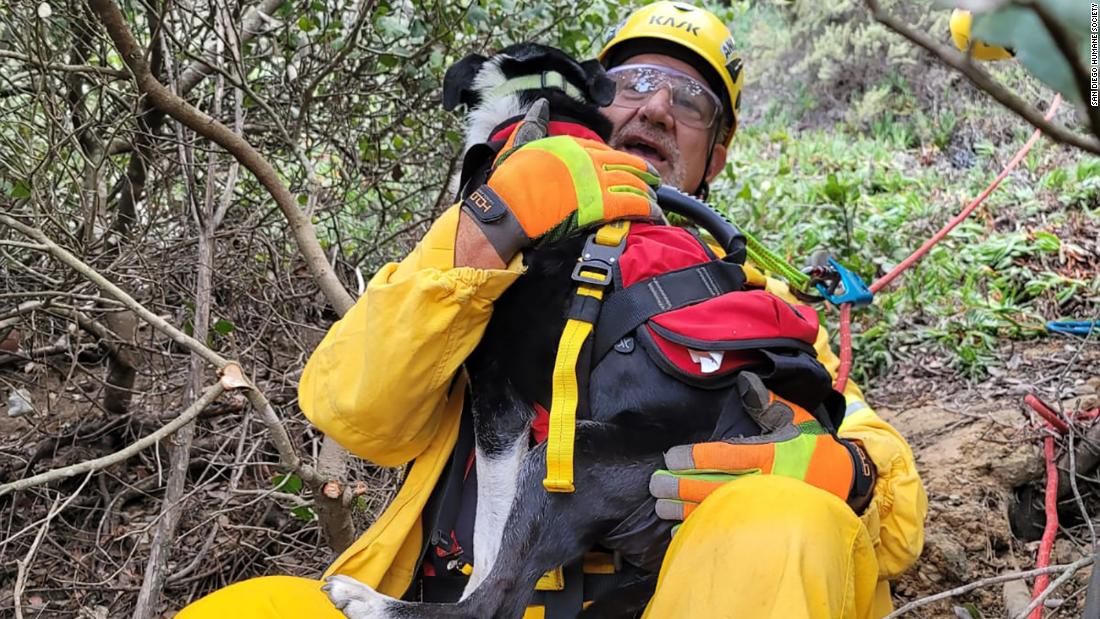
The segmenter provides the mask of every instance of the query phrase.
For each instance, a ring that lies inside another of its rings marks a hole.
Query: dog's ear
[[[470,104],[476,102],[475,94],[472,88],[474,79],[486,58],[478,54],[471,54],[449,67],[445,74],[443,84],[443,105],[445,110],[449,111],[454,110],[461,103]]]
[[[614,100],[616,89],[616,83],[608,77],[601,63],[596,59],[581,62],[581,66],[586,76],[587,95],[594,103],[601,107],[606,107]]]

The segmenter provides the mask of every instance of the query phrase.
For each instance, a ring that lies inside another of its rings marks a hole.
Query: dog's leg
[[[496,558],[476,589],[455,604],[436,604],[405,602],[386,597],[346,577],[330,577],[327,591],[336,604],[352,619],[451,618],[477,618],[512,619],[521,617],[533,594],[535,582],[548,570],[577,559],[628,514],[648,498],[648,482],[651,472],[659,466],[664,445],[653,446],[653,440],[668,440],[650,430],[638,432],[610,424],[583,421],[578,423],[575,459],[576,492],[571,494],[549,494],[542,486],[546,460],[544,444],[532,450],[523,460],[515,500],[506,522]]]
[[[532,408],[520,402],[508,386],[493,385],[478,387],[473,402],[475,426],[477,485],[477,499],[474,525],[473,570],[462,597],[468,596],[490,572],[499,552],[502,537],[515,497],[521,466],[528,451],[530,422],[533,416]]]
[[[474,590],[491,570],[499,552],[505,526],[515,498],[521,464],[528,450],[529,437],[524,433],[515,438],[512,446],[501,453],[491,456],[478,447],[476,456],[477,478],[477,500],[474,527],[473,570],[463,594],[464,598]]]
[[[664,445],[654,446],[652,429],[639,433],[609,424],[583,421],[578,423],[575,458],[576,492],[569,494],[550,494],[542,486],[546,462],[545,444],[534,448],[523,461],[517,496],[508,519],[497,558],[479,586],[459,603],[468,613],[481,617],[520,617],[532,597],[535,581],[548,570],[577,559],[647,498],[649,475],[659,466]]]

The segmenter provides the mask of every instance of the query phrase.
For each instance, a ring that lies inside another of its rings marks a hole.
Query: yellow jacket
[[[372,278],[364,295],[331,329],[307,363],[299,388],[300,406],[311,422],[354,454],[386,467],[413,462],[398,495],[375,523],[329,567],[326,574],[348,574],[386,594],[400,596],[411,584],[422,544],[420,518],[426,502],[436,484],[456,442],[466,378],[460,367],[479,341],[490,318],[494,301],[522,274],[519,256],[505,270],[484,270],[452,265],[459,209],[452,207],[436,222],[415,249],[402,262],[387,264]],[[860,441],[879,470],[874,499],[862,518],[874,545],[881,580],[894,578],[910,566],[921,553],[927,500],[906,441],[864,403],[860,389],[850,381],[845,392],[849,408],[839,434]],[[816,344],[819,359],[834,375],[840,360],[829,350],[826,330],[821,329]],[[782,297],[794,300],[784,283],[769,278],[766,289]]]

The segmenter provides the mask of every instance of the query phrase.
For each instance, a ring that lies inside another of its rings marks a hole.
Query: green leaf
[[[1069,64],[1035,12],[1023,7],[1008,5],[988,13],[976,15],[974,19],[973,37],[991,44],[1009,48],[1015,51],[1017,60],[1037,78],[1072,101],[1079,103],[1083,101],[1083,95],[1077,87]],[[1088,68],[1088,25],[1087,4],[1076,0],[1036,0],[1062,27],[1070,39],[1071,48],[1077,51],[1082,66]]]
[[[467,14],[467,20],[472,24],[477,25],[487,23],[489,20],[489,14],[481,7],[475,4],[471,6]]]
[[[1036,247],[1042,251],[1048,253],[1055,253],[1060,249],[1061,245],[1060,239],[1052,233],[1043,231],[1033,233]]]
[[[300,506],[292,509],[290,512],[292,516],[305,522],[311,522],[317,520],[317,515],[311,507],[307,506]]]
[[[31,194],[30,186],[26,181],[20,180],[16,180],[15,182],[8,191],[9,196],[17,199],[28,198]]]
[[[353,511],[364,513],[366,512],[369,506],[367,499],[363,496],[356,496],[351,505]]]
[[[281,474],[274,477],[272,481],[275,490],[281,491],[291,494],[297,494],[302,490],[303,484],[302,480],[295,474],[291,473],[287,474]]]
[[[297,23],[300,29],[304,32],[311,32],[317,28],[317,24],[313,21],[307,16],[304,15],[299,17]]]
[[[225,336],[234,331],[234,325],[231,321],[224,319],[218,319],[213,326],[214,331],[220,335]]]

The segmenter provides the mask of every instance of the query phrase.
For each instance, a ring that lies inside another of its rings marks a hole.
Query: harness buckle
[[[614,268],[625,248],[625,234],[616,245],[605,245],[597,242],[597,233],[592,233],[588,237],[572,274],[572,281],[604,287],[612,283]]]
[[[860,276],[844,266],[833,257],[829,257],[826,265],[820,265],[809,267],[808,272],[811,278],[810,283],[817,289],[824,299],[837,306],[846,303],[850,303],[856,306],[870,305],[873,301],[873,293],[868,287]]]

